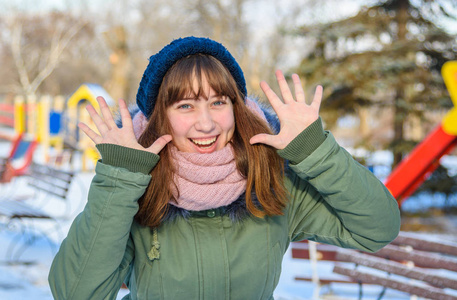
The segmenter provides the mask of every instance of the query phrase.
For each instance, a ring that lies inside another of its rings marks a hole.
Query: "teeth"
[[[201,139],[195,140],[197,139],[191,139],[192,142],[198,145],[205,146],[209,145],[215,142],[216,141],[216,137],[209,139]]]

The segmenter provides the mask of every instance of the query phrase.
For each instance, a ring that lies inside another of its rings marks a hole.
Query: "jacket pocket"
[[[274,288],[275,288],[279,281],[280,276],[282,269],[282,257],[283,257],[280,244],[278,241],[274,246],[272,251],[274,264]]]
[[[135,266],[135,276],[137,292],[137,300],[148,300],[163,299],[163,295],[162,291],[160,270],[158,262],[153,262],[152,264],[147,262],[143,262]]]
[[[271,299],[271,298],[280,278],[281,270],[282,257],[280,244],[278,241],[274,246],[269,249],[268,268],[268,279],[265,288],[264,297],[263,295],[262,299]]]

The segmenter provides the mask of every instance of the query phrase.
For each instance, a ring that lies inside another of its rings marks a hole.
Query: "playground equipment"
[[[14,129],[15,123],[14,114],[15,108],[13,104],[7,103],[0,103],[0,126],[2,130],[1,132],[0,130],[0,140],[4,140],[12,142],[13,141],[15,136],[14,133]]]
[[[68,100],[66,105],[67,111],[65,142],[74,148],[80,150],[82,153],[82,169],[87,170],[87,160],[95,162],[100,158],[98,152],[94,146],[93,142],[84,134],[81,134],[79,129],[77,126],[79,122],[84,122],[90,126],[93,122],[85,109],[88,101],[96,110],[99,110],[99,106],[96,100],[97,96],[102,96],[107,102],[108,106],[112,107],[116,104],[109,94],[99,85],[86,83],[79,87]],[[95,131],[95,126],[91,126]]]
[[[22,97],[24,96],[16,96],[14,100],[14,104],[9,106],[9,110],[14,112],[11,117],[9,124],[14,126],[14,131],[18,137],[24,134],[30,136],[40,144],[41,148],[41,152],[44,161],[49,161],[49,151],[50,147],[55,147],[57,151],[61,151],[63,147],[63,140],[60,135],[61,123],[61,117],[64,106],[64,98],[59,96],[52,98],[49,96],[44,96],[38,99],[34,96]]]
[[[35,142],[34,148],[39,143],[40,149],[41,161],[48,163],[55,157],[57,162],[60,157],[64,156],[68,150],[64,152],[64,146],[72,151],[76,150],[82,152],[82,169],[86,171],[87,165],[86,160],[95,161],[99,159],[98,153],[91,140],[83,134],[81,134],[77,126],[80,121],[90,125],[93,123],[85,109],[86,104],[90,102],[98,111],[99,107],[95,97],[102,95],[110,106],[114,106],[114,101],[109,95],[101,86],[94,84],[82,84],[70,97],[66,103],[64,97],[60,96],[55,97],[45,96],[38,98],[32,95],[27,97],[17,96],[14,99],[14,103],[0,103],[0,138],[14,143],[26,136]]]
[[[2,124],[12,128],[13,126],[14,128],[14,106],[10,104],[4,103],[0,103],[0,124]]]
[[[37,145],[37,141],[34,139],[29,139],[25,137],[24,133],[20,133],[13,142],[11,146],[10,152],[7,158],[2,159],[0,170],[0,183],[10,182],[14,177],[19,176],[25,175],[31,163],[33,158],[33,154]]]
[[[442,68],[442,75],[446,86],[449,92],[451,99],[454,104],[454,108],[449,111],[440,124],[418,145],[413,150],[392,172],[386,180],[385,184],[392,194],[397,200],[399,205],[417,189],[431,174],[439,165],[441,157],[452,151],[457,144],[457,61],[451,61],[445,63]]]
[[[0,139],[7,140],[12,142],[17,136],[19,134],[26,132],[26,126],[27,114],[31,111],[25,103],[23,96],[18,96],[14,98],[14,103],[0,103],[0,123],[2,131],[0,133]],[[11,132],[18,133],[13,135],[12,136]]]

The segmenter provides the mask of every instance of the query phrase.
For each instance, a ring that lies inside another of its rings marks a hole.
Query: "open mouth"
[[[194,139],[190,138],[189,140],[193,143],[198,147],[204,149],[209,148],[214,145],[217,139],[217,137],[212,137],[212,138]]]

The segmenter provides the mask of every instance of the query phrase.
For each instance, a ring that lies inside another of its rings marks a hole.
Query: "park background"
[[[174,0],[73,0],[0,0],[0,104],[13,105],[19,101],[49,99],[51,106],[62,114],[62,120],[75,126],[76,120],[68,119],[65,102],[84,85],[95,84],[114,99],[122,98],[133,105],[138,85],[150,57],[173,39],[190,35],[210,37],[224,44],[239,62],[245,74],[249,93],[265,102],[258,84],[264,79],[275,87],[274,70],[281,69],[289,76],[297,72],[306,82],[307,95],[311,95],[317,83],[325,86],[321,115],[326,128],[332,131],[339,143],[383,180],[400,161],[438,125],[454,105],[442,77],[441,68],[445,62],[457,60],[457,5],[455,1],[412,0],[368,1],[329,0],[325,1],[195,0],[184,1]],[[419,190],[402,204],[402,230],[452,237],[457,227],[457,154],[455,150],[441,159],[441,166]],[[12,265],[5,259],[0,266],[0,299],[51,299],[46,279],[52,255],[46,241],[38,241],[23,256],[34,263]],[[82,208],[87,187],[93,174],[91,162],[85,163],[84,149],[92,146],[75,140],[76,133],[62,126],[60,136],[64,146],[56,150],[51,144],[38,146],[33,159],[40,162],[52,163],[53,156],[60,155],[59,151],[71,149],[72,157],[63,167],[78,172],[74,195],[73,216]],[[303,272],[304,264],[286,258],[278,294],[285,299],[306,299],[312,295],[312,286],[287,279],[294,272]],[[17,178],[11,184],[0,184],[0,196],[15,195],[27,189],[23,178]],[[14,127],[4,123],[0,128],[1,136],[14,136]],[[0,156],[8,156],[10,141],[3,139],[0,145]],[[11,237],[6,231],[0,231],[3,250]],[[24,130],[34,131],[32,124]],[[54,237],[57,246],[60,241],[59,237]],[[77,106],[83,109],[84,100]],[[63,230],[69,227],[70,217]],[[114,112],[117,102],[112,101]]]

